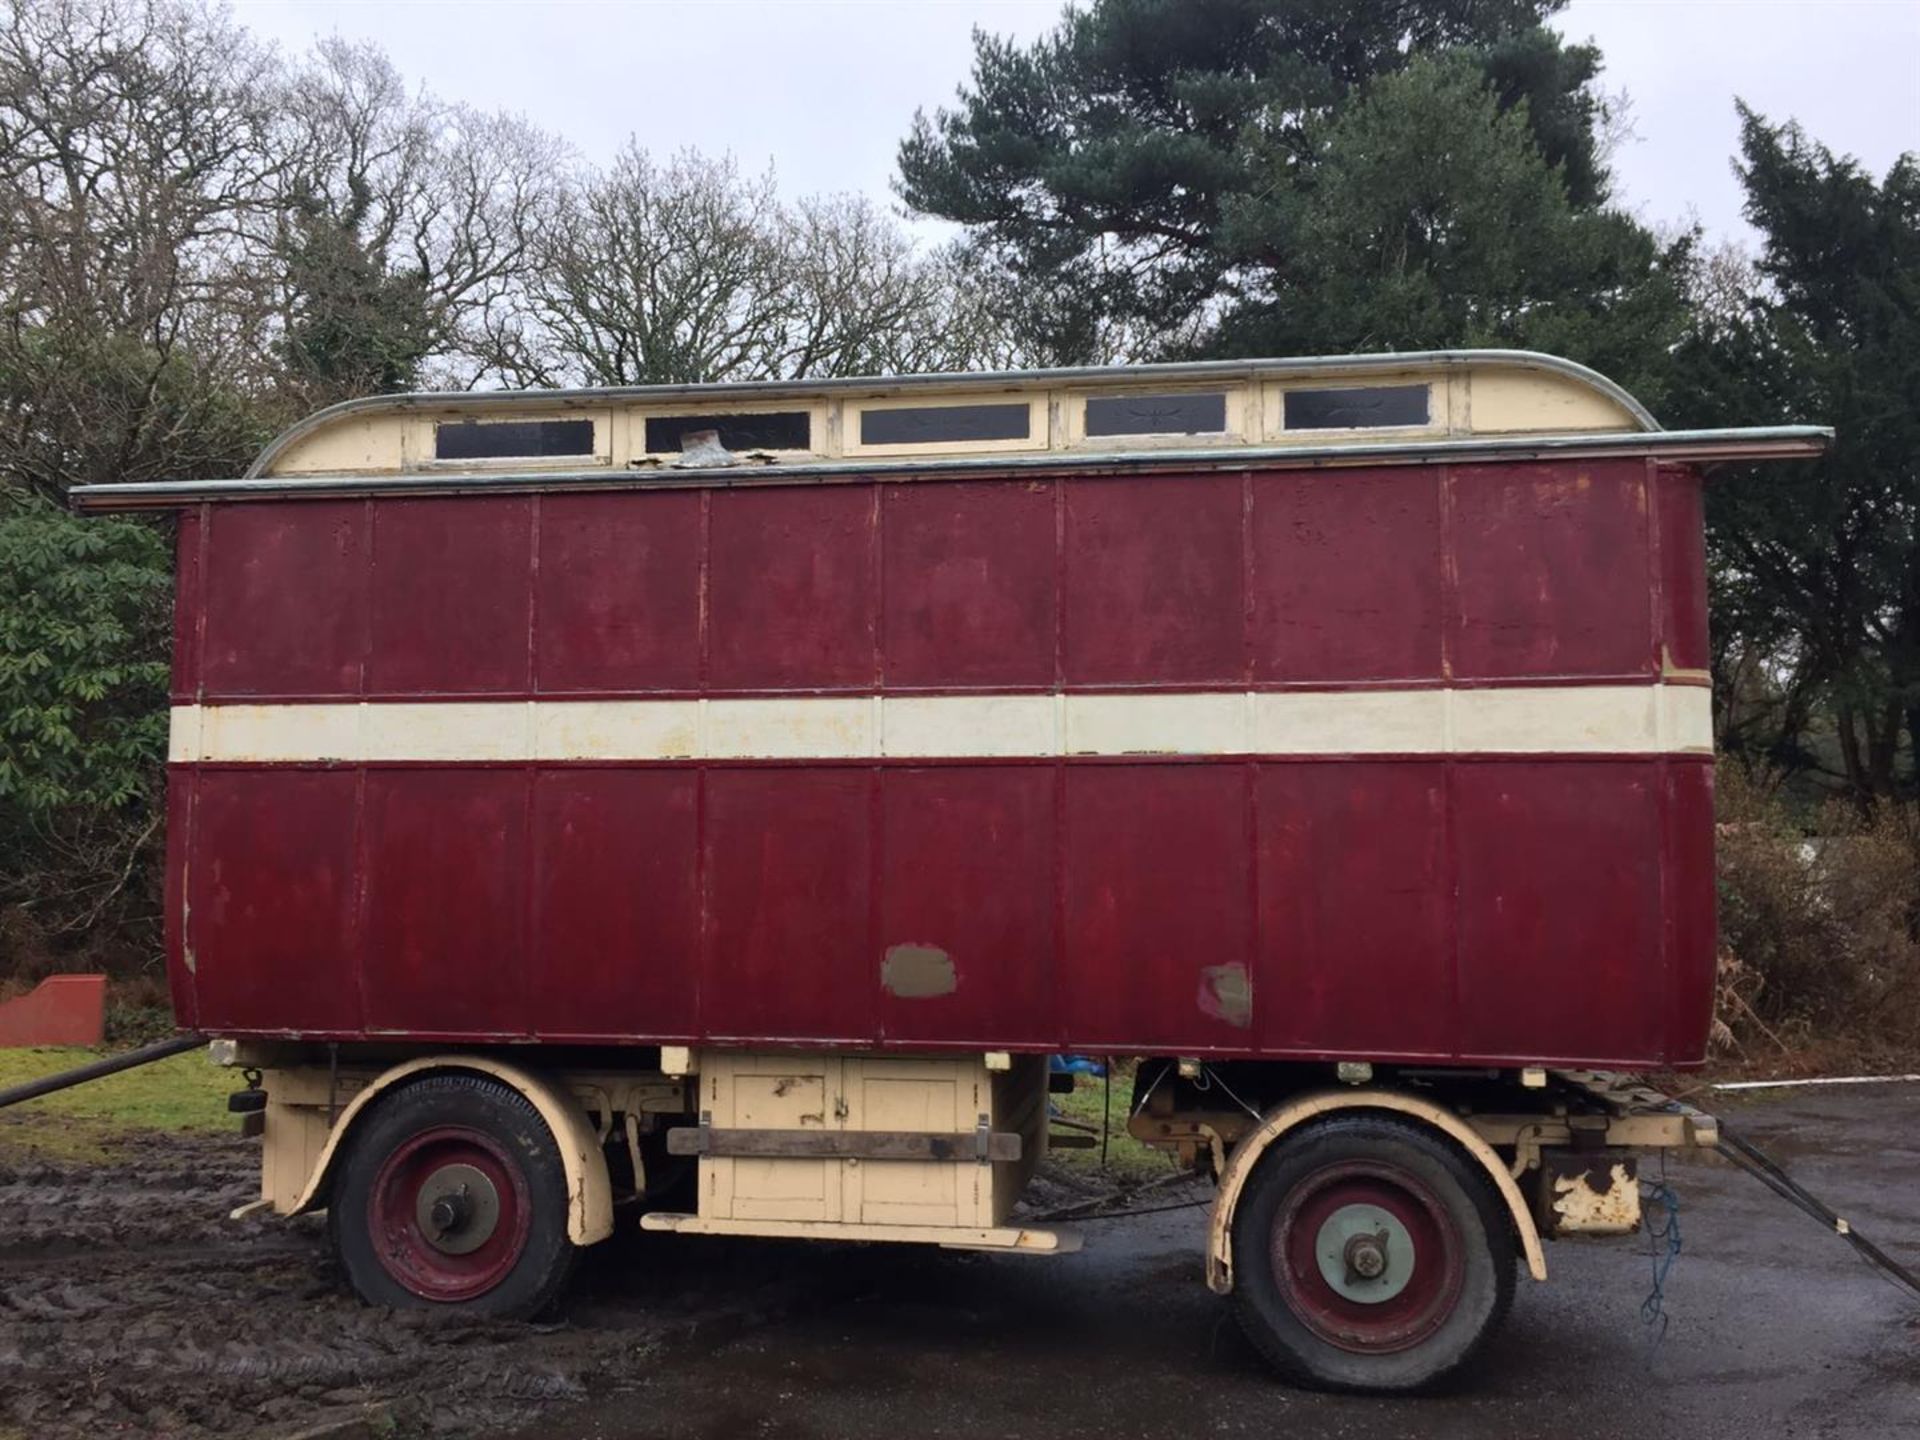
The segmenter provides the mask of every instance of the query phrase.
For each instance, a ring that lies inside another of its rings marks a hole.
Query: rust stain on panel
[[[957,975],[952,958],[945,950],[929,945],[904,943],[892,946],[885,952],[881,972],[881,983],[886,992],[900,999],[936,998],[954,993],[957,987]]]
[[[1199,1006],[1203,1013],[1243,1029],[1250,1025],[1252,1012],[1252,987],[1247,967],[1238,962],[1204,968],[1202,972],[1199,994]]]

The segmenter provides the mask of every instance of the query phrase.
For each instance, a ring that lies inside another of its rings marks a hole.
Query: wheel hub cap
[[[466,1255],[480,1248],[493,1236],[500,1218],[500,1198],[494,1183],[474,1165],[451,1162],[429,1173],[420,1188],[415,1207],[415,1217],[421,1233],[431,1246],[445,1254]]]
[[[1421,1177],[1387,1159],[1359,1156],[1335,1160],[1297,1178],[1272,1219],[1268,1253],[1283,1302],[1316,1337],[1339,1348],[1363,1354],[1387,1354],[1420,1344],[1444,1325],[1459,1302],[1465,1275],[1465,1238],[1444,1203]]]
[[[1322,1222],[1316,1238],[1315,1253],[1322,1278],[1338,1295],[1360,1304],[1378,1304],[1392,1299],[1405,1289],[1415,1270],[1416,1255],[1413,1239],[1401,1221],[1383,1207],[1366,1203],[1351,1203],[1340,1206]]]

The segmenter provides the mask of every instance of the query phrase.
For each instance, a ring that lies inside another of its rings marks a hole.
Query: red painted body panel
[[[532,523],[536,501],[527,497],[490,497],[478,503],[464,499],[394,499],[373,505],[373,543],[368,589],[370,613],[366,684],[370,694],[395,696],[491,694],[527,691],[531,681]]]
[[[699,778],[688,770],[587,768],[550,769],[535,779],[530,841],[533,872],[530,1029],[548,1038],[647,1033],[672,1041],[697,1033],[697,988],[687,982],[687,959],[700,953]]]
[[[355,854],[359,780],[352,771],[256,772],[220,769],[200,775],[192,825],[197,862],[188,871],[196,989],[204,1012],[237,1029],[274,1027],[287,1013],[311,1017],[302,1023],[330,1031],[353,1031],[363,1026],[356,933]]]
[[[1236,997],[1251,990],[1251,899],[1247,841],[1249,765],[1231,763],[1080,765],[1067,771],[1064,827],[1062,1029],[1072,1047],[1097,1051],[1220,1051],[1248,1047],[1252,1009]]]
[[[1252,480],[1250,649],[1255,683],[1333,683],[1432,678],[1443,675],[1444,596],[1442,586],[1441,498],[1437,471],[1382,470],[1261,474]]]
[[[703,495],[691,492],[658,496],[659,503],[636,507],[618,495],[554,495],[538,497],[538,556],[535,592],[537,689],[543,693],[591,692],[640,687],[669,692],[696,690],[700,680]]]
[[[884,682],[889,688],[943,687],[1046,688],[1056,677],[1056,583],[1055,498],[1053,487],[988,483],[892,487],[884,492]]]
[[[529,775],[520,769],[408,768],[372,769],[365,774],[359,882],[364,886],[360,978],[366,1029],[372,1033],[451,1033],[490,1037],[528,1036],[532,994],[527,921],[532,873],[528,865]]]
[[[1129,686],[1145,681],[1163,685],[1189,686],[1239,682],[1245,676],[1244,508],[1243,481],[1235,474],[1082,481],[1066,485],[1064,552],[1063,678],[1068,685]]]
[[[876,622],[877,492],[873,487],[823,486],[714,493],[711,499],[711,536],[707,559],[709,607],[712,631],[707,660],[709,684],[718,690],[869,689],[877,677]]]
[[[1669,1019],[1668,1054],[1691,1057],[1704,1054],[1708,1042],[1716,982],[1717,942],[1714,903],[1716,892],[1713,814],[1713,771],[1710,763],[1669,762],[1665,776],[1663,883]]]
[[[1552,464],[1456,466],[1448,476],[1449,520],[1457,589],[1451,643],[1451,674],[1462,679],[1544,676],[1612,676],[1650,673],[1654,660],[1646,465],[1639,459]]]
[[[195,961],[187,953],[187,921],[190,914],[187,897],[188,861],[193,845],[194,801],[200,776],[190,769],[174,768],[167,777],[166,791],[168,826],[165,841],[165,873],[163,887],[165,965],[176,1019],[182,1029],[197,1029],[200,1000]]]
[[[938,949],[953,961],[955,986],[946,996],[906,998],[880,992],[880,1032],[890,1041],[950,1042],[967,1037],[985,1048],[1049,1044],[1055,1027],[1057,771],[1051,766],[954,765],[883,769],[880,773],[878,952],[882,960],[901,945]]]
[[[1262,767],[1257,786],[1260,943],[1254,978],[1262,1039],[1270,1049],[1444,1055],[1454,1046],[1457,1021],[1445,761],[1355,763],[1269,765]]]
[[[222,558],[205,578],[204,681],[213,694],[263,697],[281,695],[354,696],[361,692],[369,622],[366,555],[370,513],[365,501],[349,500],[298,507],[211,506],[209,550]]]
[[[1660,597],[1663,608],[1662,632],[1665,646],[1665,666],[1670,669],[1705,672],[1710,665],[1705,551],[1699,540],[1704,531],[1702,486],[1698,475],[1683,469],[1663,466],[1656,474],[1656,522],[1660,538]]]
[[[1462,1048],[1485,1055],[1590,1053],[1621,1058],[1640,1049],[1664,1006],[1658,763],[1517,761],[1454,766],[1451,787],[1457,854],[1458,1037]]]
[[[1714,945],[1710,763],[1700,757],[1312,756],[965,760],[175,766],[170,787],[170,969],[181,1020],[214,1032],[666,1042],[726,1041],[1609,1065],[1693,1064],[1704,1044]],[[180,699],[708,696],[946,690],[1329,688],[1654,679],[1705,654],[1698,478],[1636,461],[883,484],[232,505],[182,523],[176,694]],[[944,952],[955,981],[944,994],[889,994],[881,969],[897,945]]]
[[[872,959],[871,881],[873,778],[863,767],[776,767],[713,769],[706,773],[704,848],[706,933],[700,984],[700,1017],[703,1034],[736,1039],[855,1042],[873,1034],[879,963]]]
[[[176,703],[192,702],[197,696],[202,677],[201,636],[206,612],[203,545],[208,507],[200,506],[183,511],[178,519],[175,542],[176,559],[172,645],[173,663],[170,678],[170,698]]]

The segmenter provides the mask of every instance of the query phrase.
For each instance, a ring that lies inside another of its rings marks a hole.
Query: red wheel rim
[[[493,1137],[465,1126],[440,1126],[414,1135],[388,1155],[375,1178],[369,1203],[370,1231],[377,1257],[390,1275],[411,1293],[433,1302],[459,1302],[487,1293],[510,1275],[525,1249],[532,1214],[527,1187],[519,1166]]]
[[[1420,1344],[1444,1324],[1458,1303],[1464,1278],[1464,1244],[1457,1224],[1432,1191],[1414,1175],[1390,1163],[1360,1160],[1329,1165],[1309,1175],[1292,1189],[1276,1218],[1270,1238],[1270,1261],[1282,1296],[1291,1311],[1320,1338],[1344,1350],[1360,1353],[1393,1353]]]

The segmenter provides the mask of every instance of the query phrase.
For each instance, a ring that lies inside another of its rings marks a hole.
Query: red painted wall
[[[176,765],[170,786],[171,972],[181,1021],[213,1032],[659,1042],[727,1041],[1629,1065],[1695,1062],[1704,1046],[1714,949],[1710,764],[1701,757],[1414,756],[607,764]],[[176,702],[908,692],[1645,683],[1705,664],[1705,603],[1697,477],[1628,461],[622,492],[581,495],[251,503],[202,508],[182,524]],[[886,952],[899,945],[943,949],[955,967],[951,994],[907,999],[881,985]]]

